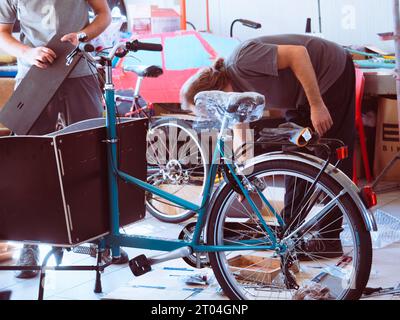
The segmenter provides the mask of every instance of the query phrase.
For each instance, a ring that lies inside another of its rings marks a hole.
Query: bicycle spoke
[[[189,201],[194,198],[200,199],[204,192],[205,184],[207,180],[207,169],[203,160],[204,159],[203,152],[199,143],[196,139],[196,134],[191,131],[184,121],[178,122],[174,120],[170,122],[163,120],[154,122],[148,136],[148,162],[154,165],[159,172],[151,172],[148,178],[148,182],[169,193]],[[157,218],[163,221],[170,222],[180,222],[191,217],[196,213],[185,209],[157,196],[153,196],[147,199],[147,203],[148,211]]]
[[[298,230],[303,226],[302,236],[291,239],[280,239],[291,244],[283,255],[274,250],[251,250],[254,246],[272,245],[259,217],[248,203],[238,200],[234,191],[230,196],[230,200],[225,202],[223,210],[223,218],[220,223],[220,230],[224,232],[220,239],[220,243],[243,246],[247,251],[229,251],[229,246],[226,252],[219,253],[227,265],[225,273],[230,284],[249,299],[291,299],[297,291],[288,287],[294,286],[293,282],[301,287],[325,273],[334,280],[326,282],[322,280],[322,285],[329,285],[341,284],[343,279],[353,276],[353,267],[356,262],[354,258],[349,264],[339,265],[340,260],[356,250],[354,241],[347,244],[346,251],[343,247],[340,234],[343,230],[343,225],[351,226],[347,219],[346,212],[342,209],[340,193],[334,194],[319,183],[313,184],[312,177],[305,181],[296,172],[288,174],[272,173],[257,177],[266,187],[262,192],[266,199],[278,212],[285,221],[292,215],[292,225]],[[344,282],[342,287],[334,287],[330,294],[330,298],[336,299],[346,295],[349,289],[350,282]],[[298,217],[293,217],[293,212],[296,207],[296,202],[303,200],[301,196],[309,192],[308,198],[304,199],[299,212],[295,213]],[[251,198],[258,208],[264,204],[261,197],[252,193]],[[269,228],[279,240],[279,226],[274,223],[274,227]],[[279,260],[279,272],[275,271],[274,276],[270,273],[276,264],[273,259]],[[259,209],[265,221],[264,214],[271,215],[271,219],[275,218],[270,210]],[[235,259],[239,255],[245,259],[236,266]],[[285,183],[290,177],[291,195],[286,194],[289,184]],[[288,268],[290,262],[290,276],[284,268]]]
[[[294,216],[293,215],[293,211],[295,202],[295,198],[297,190],[297,183],[298,177],[295,177],[295,181],[294,190],[291,203],[291,210],[290,217]]]
[[[245,210],[245,212],[242,212],[248,215],[247,216],[258,225],[261,229],[262,230],[265,228],[263,227],[261,222],[259,222],[255,216],[255,214],[250,213],[250,212],[244,205],[241,201],[237,200]],[[265,234],[268,238],[269,236],[268,234],[265,230]]]

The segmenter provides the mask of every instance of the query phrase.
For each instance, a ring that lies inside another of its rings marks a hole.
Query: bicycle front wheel
[[[209,254],[210,262],[216,277],[226,295],[231,299],[270,300],[301,300],[305,299],[328,300],[359,299],[369,279],[372,257],[371,238],[363,222],[360,211],[348,193],[342,192],[344,188],[325,172],[316,185],[312,185],[319,172],[316,168],[296,160],[265,161],[255,166],[253,174],[249,175],[249,180],[257,186],[262,186],[262,193],[274,209],[267,206],[256,191],[250,195],[262,215],[262,219],[254,213],[247,200],[243,200],[228,186],[222,190],[212,209],[207,231],[207,241],[209,245],[227,245],[245,246],[245,251],[228,251]],[[324,218],[317,223],[309,224],[312,218],[328,207]],[[278,240],[278,244],[272,245],[265,224]],[[269,245],[272,250],[259,250],[251,248]],[[300,226],[309,226],[300,234],[295,234]]]
[[[190,202],[200,205],[201,203],[208,172],[208,162],[202,149],[196,131],[191,128],[186,122],[178,119],[167,119],[158,120],[152,123],[147,137],[148,141],[147,162],[148,160],[148,183]],[[153,216],[162,221],[169,223],[180,223],[186,221],[194,216],[195,212],[182,208],[159,197],[149,193],[146,198],[147,209]]]

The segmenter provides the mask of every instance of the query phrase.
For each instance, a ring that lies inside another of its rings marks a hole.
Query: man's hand
[[[78,38],[78,34],[82,33],[86,34],[87,38],[85,41],[89,41],[98,37],[101,33],[105,31],[110,24],[112,20],[111,13],[108,5],[107,0],[88,0],[89,5],[93,10],[95,14],[95,19],[88,25],[83,29],[77,32],[71,33],[64,35],[61,39],[62,42],[70,42],[73,46],[78,46],[79,42]]]
[[[328,109],[324,103],[315,106],[311,106],[311,120],[314,127],[314,128],[321,138],[322,137],[329,131],[329,130],[333,125],[333,121],[331,117],[330,113]]]
[[[79,43],[78,38],[78,34],[76,33],[70,33],[65,35],[61,38],[61,42],[70,42],[72,45],[77,46],[78,46]]]
[[[53,63],[57,57],[54,51],[48,48],[44,47],[39,47],[35,48],[30,48],[26,49],[21,57],[21,59],[30,64],[42,69],[46,69],[49,65]]]

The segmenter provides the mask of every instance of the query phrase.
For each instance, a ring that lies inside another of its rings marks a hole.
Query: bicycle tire
[[[340,300],[355,300],[360,298],[367,284],[370,273],[372,261],[372,249],[370,233],[367,230],[358,207],[349,195],[345,194],[340,201],[341,205],[345,208],[349,221],[358,241],[356,259],[357,257],[357,264],[355,268],[355,288],[349,288],[340,298]],[[225,253],[209,253],[210,264],[219,283],[225,294],[232,300],[241,300],[247,298],[234,281],[230,270],[228,270],[224,256]],[[249,178],[272,172],[280,172],[301,173],[304,177],[313,178],[317,176],[318,172],[316,168],[298,161],[292,160],[278,161],[275,160],[271,161],[266,161],[255,165],[255,169]],[[213,205],[211,210],[207,228],[207,241],[208,245],[221,245],[220,241],[221,233],[221,219],[223,219],[224,208],[227,204],[228,199],[232,196],[233,191],[227,185],[221,192]],[[340,192],[343,188],[331,177],[325,172],[320,181],[321,185],[325,187],[334,194]]]

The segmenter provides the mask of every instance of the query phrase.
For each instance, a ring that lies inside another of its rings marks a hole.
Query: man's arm
[[[23,44],[17,40],[12,36],[13,24],[0,24],[0,47],[4,51],[9,54],[25,61],[31,65],[34,65],[38,67],[43,69],[47,68],[48,64],[53,63],[56,58],[56,54],[50,49],[44,47],[32,48]]]
[[[332,127],[333,121],[321,95],[316,75],[309,55],[307,49],[303,46],[298,46],[282,45],[278,47],[278,68],[281,69],[291,68],[303,87],[309,102],[311,109],[311,119],[315,130],[322,136]]]
[[[77,30],[77,32],[68,34],[62,37],[61,41],[66,42],[70,42],[75,45],[78,45],[78,39],[77,37],[78,33],[85,33],[88,37],[87,41],[89,41],[97,37],[103,32],[107,29],[111,22],[111,13],[108,4],[106,0],[88,0],[89,5],[91,6],[95,14],[95,18],[92,23],[91,23],[82,30]]]

